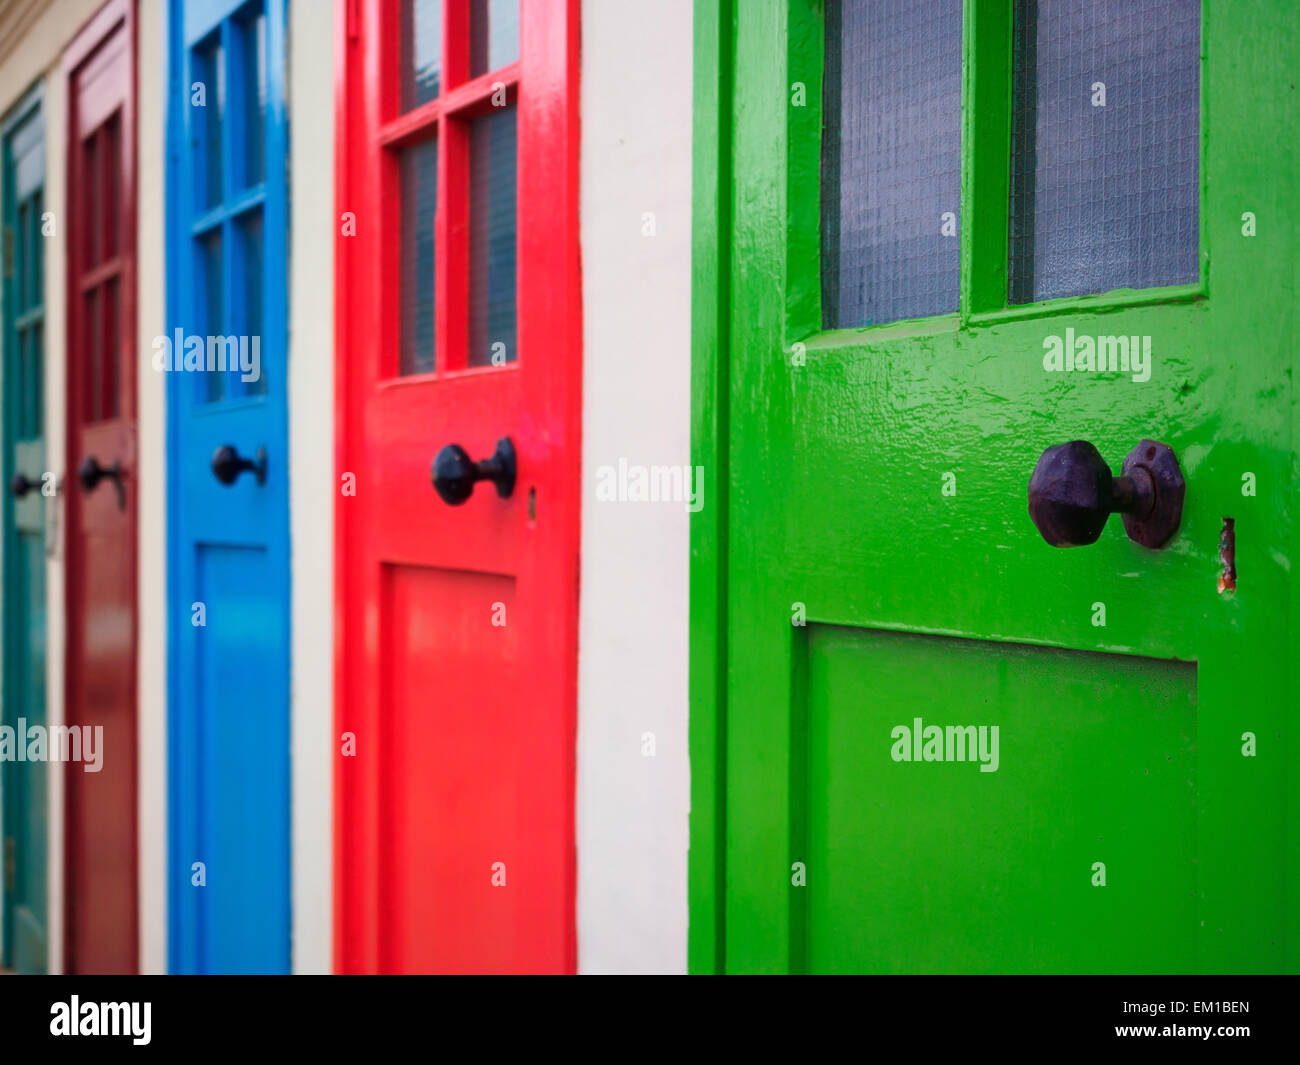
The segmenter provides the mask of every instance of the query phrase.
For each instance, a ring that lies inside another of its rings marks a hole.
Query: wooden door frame
[[[65,714],[72,705],[71,696],[78,682],[75,613],[77,591],[83,579],[72,531],[80,527],[82,503],[75,485],[75,467],[81,456],[78,438],[82,423],[83,393],[78,373],[73,322],[81,301],[78,287],[82,234],[68,221],[76,217],[76,193],[81,184],[77,97],[73,89],[75,74],[109,36],[120,28],[125,35],[128,83],[122,110],[121,151],[122,155],[120,253],[125,261],[122,277],[119,328],[121,339],[121,419],[138,418],[136,344],[137,137],[136,118],[137,69],[136,13],[133,0],[109,0],[78,31],[62,53],[59,76],[66,91],[66,174],[64,216],[65,246],[65,319],[67,323],[64,360],[66,387],[65,449],[67,468],[60,487],[67,514],[65,593],[67,641],[65,649],[64,694]],[[136,934],[130,968],[139,970],[139,885],[138,764],[134,764],[131,787],[137,822],[130,826],[131,847],[129,856]],[[63,958],[65,973],[74,971],[72,924],[74,901],[70,875],[65,872]],[[63,816],[63,858],[65,871],[72,869],[74,804],[71,795],[76,774],[65,774],[70,789]],[[131,647],[138,650],[138,556],[130,558],[132,596]],[[129,698],[138,742],[138,663],[130,663],[131,687]],[[129,514],[138,553],[138,489],[130,494]],[[127,473],[132,480],[138,472],[138,461]]]
[[[578,582],[581,464],[582,327],[578,197],[579,165],[579,0],[521,0],[520,62],[504,70],[523,72],[509,92],[535,95],[550,121],[546,126],[559,146],[555,165],[529,171],[529,185],[520,179],[517,203],[517,269],[543,271],[552,279],[543,299],[520,287],[518,307],[523,395],[528,414],[549,427],[551,461],[524,473],[548,507],[549,521],[536,525],[529,553],[554,562],[525,569],[539,599],[555,604],[535,647],[525,650],[522,676],[540,676],[565,709],[553,724],[557,743],[537,756],[562,775],[567,810],[562,874],[566,884],[565,970],[576,969],[576,874],[575,813]],[[336,10],[336,143],[335,344],[336,487],[365,442],[358,356],[397,312],[397,293],[385,292],[380,299],[363,299],[367,265],[372,262],[381,213],[374,165],[383,149],[369,134],[390,111],[383,110],[397,78],[376,87],[373,72],[384,69],[374,28],[375,0],[339,0]],[[336,971],[378,969],[378,844],[367,830],[379,817],[379,775],[336,753],[334,763],[334,963]],[[359,600],[358,531],[351,512],[357,501],[338,493],[335,504],[335,741],[359,719],[346,708],[348,679],[364,660],[364,619],[349,615],[349,604]],[[564,353],[564,365],[529,374],[525,329],[547,332],[553,352]],[[438,298],[444,303],[457,297],[463,280],[437,271]],[[447,185],[440,179],[438,232],[446,233]],[[458,346],[444,322],[437,349],[441,355]],[[355,219],[355,235],[343,232],[346,212]],[[542,65],[528,56],[564,57]],[[454,25],[460,0],[445,16]]]

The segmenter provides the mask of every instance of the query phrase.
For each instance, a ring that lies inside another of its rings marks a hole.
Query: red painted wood
[[[62,75],[68,88],[68,181],[66,210],[61,223],[67,240],[68,300],[67,335],[67,465],[61,488],[66,516],[67,585],[66,718],[74,726],[102,727],[102,767],[96,774],[71,764],[65,771],[65,970],[70,973],[133,973],[138,967],[136,763],[137,534],[135,324],[135,6],[127,0],[111,0],[83,27],[62,55]],[[83,494],[75,473],[87,455],[105,465],[122,464],[123,506],[110,479]]]
[[[336,508],[336,718],[338,733],[356,735],[356,756],[336,759],[335,964],[339,971],[467,971],[572,972],[575,967],[573,817],[580,472],[581,315],[578,230],[578,1],[523,0],[520,61],[496,76],[463,83],[468,66],[467,20],[461,4],[448,4],[442,97],[411,115],[398,117],[395,4],[364,0],[350,20],[346,2],[339,7],[337,211],[356,214],[355,236],[340,230],[336,248],[336,403],[340,484],[355,476],[356,496],[340,494]],[[518,110],[518,362],[466,370],[469,183],[464,119],[488,107],[493,81],[506,81]],[[439,136],[439,204],[435,227],[437,368],[434,374],[397,378],[400,203],[395,149],[433,131]],[[502,500],[484,483],[461,508],[444,505],[430,485],[430,464],[441,446],[455,441],[481,459],[507,434],[519,453],[519,479],[512,499]],[[495,602],[505,604],[507,626],[491,625]],[[491,884],[494,862],[505,863],[505,887]]]

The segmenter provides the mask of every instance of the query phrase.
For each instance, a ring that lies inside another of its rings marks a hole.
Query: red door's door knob
[[[1120,476],[1116,478],[1096,448],[1087,441],[1077,440],[1047,448],[1041,455],[1028,484],[1029,515],[1046,542],[1057,547],[1080,546],[1095,543],[1111,513],[1122,513],[1127,536],[1150,549],[1164,547],[1178,529],[1186,486],[1176,457],[1168,445],[1148,440],[1141,441],[1124,460]]]
[[[431,480],[440,497],[450,505],[461,505],[470,498],[476,483],[482,480],[492,481],[496,485],[497,493],[501,498],[509,498],[513,491],[516,478],[516,455],[511,440],[507,437],[499,440],[494,455],[476,462],[457,444],[446,445],[439,452],[432,465]]]

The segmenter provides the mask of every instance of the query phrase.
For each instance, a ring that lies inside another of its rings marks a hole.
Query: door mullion
[[[1012,71],[1012,12],[1005,0],[968,0],[964,11],[962,91],[960,309],[963,324],[972,314],[1003,309],[1007,304],[1007,292]]]

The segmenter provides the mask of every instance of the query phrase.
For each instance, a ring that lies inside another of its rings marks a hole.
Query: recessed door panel
[[[514,716],[523,697],[518,678],[518,626],[508,623],[516,604],[514,579],[490,574],[389,565],[384,572],[382,647],[388,685],[383,722],[384,763],[391,768],[384,778],[385,843],[392,904],[383,914],[384,970],[400,972],[493,972],[508,968],[520,932],[520,892],[507,890],[512,876],[520,888],[539,872],[523,858],[527,842],[518,836],[525,826],[517,816],[517,775],[526,757],[527,737]]]
[[[1195,664],[939,637],[815,625],[808,630],[806,807],[808,828],[807,969],[818,972],[1039,972],[1174,971],[1186,968],[1194,955],[1193,920],[1196,908],[1197,718]]]

